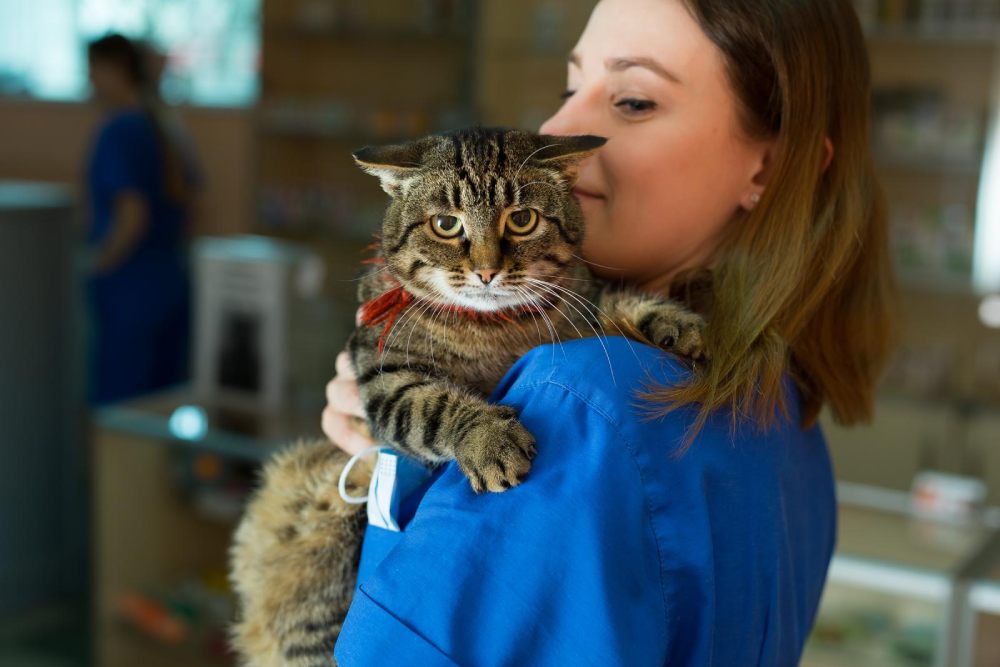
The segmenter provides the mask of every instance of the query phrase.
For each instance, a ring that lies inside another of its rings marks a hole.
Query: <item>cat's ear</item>
[[[402,192],[404,183],[423,166],[422,159],[429,145],[425,139],[401,144],[382,146],[368,146],[353,153],[353,157],[362,170],[378,178],[384,191],[394,198]]]
[[[576,181],[579,163],[585,158],[593,154],[607,142],[607,138],[591,135],[558,136],[550,135],[537,135],[536,140],[538,148],[533,155],[533,160],[539,164],[559,167],[572,181]]]

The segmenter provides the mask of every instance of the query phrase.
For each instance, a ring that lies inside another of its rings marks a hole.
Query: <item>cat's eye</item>
[[[461,234],[463,230],[463,225],[460,219],[456,216],[441,214],[431,216],[430,223],[431,227],[435,234],[443,238],[455,238]]]
[[[517,235],[527,235],[534,231],[537,226],[539,217],[537,212],[533,209],[525,209],[512,212],[508,215],[506,223],[506,230],[512,234]]]

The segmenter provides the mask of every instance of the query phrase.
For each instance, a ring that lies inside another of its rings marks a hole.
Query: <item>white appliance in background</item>
[[[306,246],[264,237],[240,236],[207,238],[197,241],[194,251],[195,291],[195,339],[194,384],[198,399],[213,404],[240,409],[273,411],[294,403],[322,401],[323,378],[333,374],[337,343],[332,305],[321,297],[325,269],[321,258]]]

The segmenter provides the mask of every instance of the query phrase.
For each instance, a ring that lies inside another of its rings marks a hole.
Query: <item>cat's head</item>
[[[389,271],[412,293],[435,302],[492,312],[544,300],[545,292],[536,280],[551,281],[572,271],[583,235],[583,218],[573,192],[578,162],[601,147],[607,140],[593,136],[547,136],[515,130],[474,128],[427,137],[404,144],[364,148],[353,155],[362,169],[378,177],[384,190],[392,197],[382,228],[382,253]]]

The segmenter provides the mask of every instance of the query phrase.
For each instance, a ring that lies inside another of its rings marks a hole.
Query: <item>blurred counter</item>
[[[240,460],[262,462],[284,445],[301,438],[321,437],[320,420],[322,405],[265,411],[241,410],[199,401],[186,389],[176,389],[135,400],[95,410],[94,423],[99,428],[185,448],[214,453]]]
[[[167,667],[181,664],[195,667],[234,664],[225,644],[225,628],[234,611],[226,579],[227,554],[231,536],[263,461],[289,442],[320,437],[320,408],[266,412],[242,412],[194,402],[190,393],[181,389],[98,410],[93,417],[93,495],[94,561],[93,565],[95,666],[104,667]]]
[[[959,667],[1000,664],[976,658],[996,640],[981,641],[972,623],[970,586],[988,569],[1000,575],[1000,534],[993,526],[978,522],[952,523],[918,517],[909,512],[909,494],[842,484],[840,495],[838,544],[816,623],[801,664],[805,667],[854,667],[858,665]],[[983,598],[989,602],[997,601],[998,596]]]

